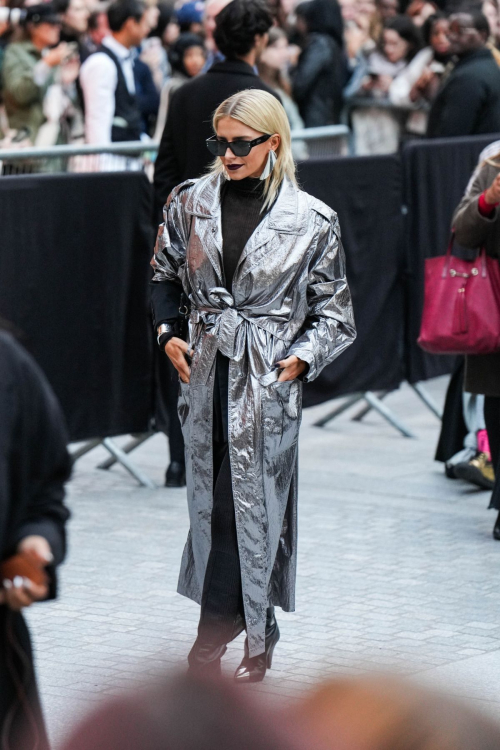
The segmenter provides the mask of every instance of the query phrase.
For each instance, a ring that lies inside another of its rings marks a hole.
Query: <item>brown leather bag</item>
[[[9,558],[0,564],[0,585],[5,580],[13,581],[15,577],[27,578],[36,585],[40,586],[48,584],[48,577],[45,568],[47,564],[31,551],[27,550],[14,555]]]

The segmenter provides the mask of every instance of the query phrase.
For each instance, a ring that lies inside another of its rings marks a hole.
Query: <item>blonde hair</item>
[[[225,117],[230,117],[255,130],[264,134],[280,134],[280,143],[275,152],[277,159],[270,176],[265,179],[263,210],[272,204],[278,195],[283,180],[287,177],[296,185],[295,166],[291,149],[291,134],[288,119],[284,109],[280,102],[273,95],[261,90],[249,89],[234,94],[219,105],[213,116],[213,128],[216,133],[219,121]],[[210,169],[212,173],[220,173],[225,170],[221,160],[218,156]]]

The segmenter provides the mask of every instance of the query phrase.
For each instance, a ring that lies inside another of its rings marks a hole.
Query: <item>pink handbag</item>
[[[475,261],[465,261],[451,255],[454,238],[452,234],[446,255],[425,260],[425,290],[423,315],[418,343],[425,351],[436,354],[465,354],[469,355],[486,354],[500,351],[500,264],[496,259],[486,255],[483,247]]]

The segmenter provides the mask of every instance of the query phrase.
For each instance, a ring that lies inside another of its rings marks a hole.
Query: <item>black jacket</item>
[[[342,91],[345,75],[345,65],[341,49],[331,36],[323,33],[311,33],[308,38],[307,42],[299,58],[298,64],[292,75],[293,96],[298,106],[306,128],[330,125],[339,122],[342,104]]]
[[[142,131],[147,134],[150,129],[151,119],[157,115],[160,104],[160,98],[149,66],[138,57],[134,62],[134,78],[136,90],[136,98],[141,115],[142,125]]]
[[[31,358],[7,333],[0,331],[0,562],[15,553],[18,542],[25,537],[33,534],[43,536],[50,544],[56,565],[61,562],[65,554],[65,523],[69,514],[64,504],[64,483],[69,477],[71,462],[66,448],[67,436],[60,408],[50,387],[40,370]],[[35,722],[39,750],[47,750],[48,745],[34,677],[29,634],[21,613],[15,613],[0,604],[0,730],[9,730],[9,747],[34,747]],[[11,709],[17,695],[15,683],[22,679],[26,681],[24,685],[28,704],[16,702],[14,714]],[[52,567],[49,599],[55,595],[55,573]],[[22,662],[13,652],[12,640],[25,654]],[[29,709],[31,721],[26,717]],[[27,731],[30,741],[23,735]]]
[[[213,65],[205,74],[186,83],[173,93],[169,105],[167,119],[160,145],[155,167],[154,181],[157,210],[162,208],[173,188],[186,179],[201,177],[213,159],[204,142],[213,135],[211,122],[214,111],[221,102],[235,93],[250,88],[264,90],[279,98],[275,92],[260,80],[251,66],[244,62],[227,60]]]
[[[440,90],[432,106],[429,116],[427,137],[449,137],[500,132],[500,69],[488,48],[484,48],[473,52],[460,59]]]

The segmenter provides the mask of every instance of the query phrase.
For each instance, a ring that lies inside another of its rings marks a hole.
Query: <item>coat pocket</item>
[[[276,381],[270,385],[262,389],[263,426],[265,455],[268,459],[289,449],[297,443],[302,413],[302,383],[296,379],[292,381],[280,382]]]

